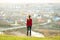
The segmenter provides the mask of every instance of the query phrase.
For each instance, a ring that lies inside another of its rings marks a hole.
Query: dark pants
[[[27,27],[27,36],[28,36],[28,33],[30,34],[31,37],[31,26],[29,26]],[[29,33],[30,32],[30,33]]]

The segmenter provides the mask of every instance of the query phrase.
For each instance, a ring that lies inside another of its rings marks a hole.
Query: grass
[[[22,36],[18,36],[6,35],[0,35],[0,40],[59,40],[60,38],[60,36],[52,37],[48,37],[42,38],[32,37]]]

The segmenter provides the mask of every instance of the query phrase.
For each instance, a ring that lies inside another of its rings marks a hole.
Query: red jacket
[[[27,19],[27,24],[26,22],[27,27],[30,26],[32,26],[32,19],[30,18],[31,19]]]

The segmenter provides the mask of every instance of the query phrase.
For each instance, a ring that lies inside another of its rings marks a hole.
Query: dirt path
[[[37,37],[44,37],[44,35],[40,33],[32,31],[32,36]],[[26,26],[22,26],[20,27],[15,27],[7,28],[3,29],[5,28],[0,29],[2,31],[4,31],[5,29],[5,31],[14,29],[23,28]],[[22,34],[22,33],[15,31],[13,31],[9,33],[12,33],[11,34],[19,36],[17,35],[25,35],[27,34]],[[0,32],[1,35],[3,32]],[[8,33],[10,32],[6,32]]]

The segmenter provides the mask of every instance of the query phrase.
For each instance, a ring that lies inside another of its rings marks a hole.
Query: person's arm
[[[32,25],[32,18],[31,20],[31,27]]]

